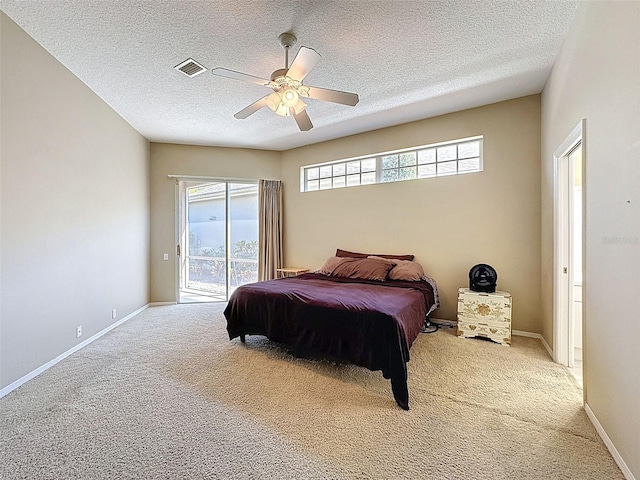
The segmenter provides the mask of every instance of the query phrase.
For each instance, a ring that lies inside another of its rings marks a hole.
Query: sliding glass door
[[[210,182],[180,182],[180,193],[181,203],[179,223],[181,230],[179,250],[181,254],[179,271],[180,303],[210,301],[225,301],[237,287],[243,284],[257,281],[258,239],[258,190],[257,183],[249,183],[222,181]]]

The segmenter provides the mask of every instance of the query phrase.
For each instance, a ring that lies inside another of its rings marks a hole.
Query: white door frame
[[[582,203],[582,271],[583,296],[585,291],[585,227],[586,211],[585,196],[586,190],[584,186],[585,174],[585,119],[582,119],[569,135],[554,152],[554,276],[553,327],[553,356],[555,362],[572,367],[574,366],[574,342],[571,325],[571,310],[573,306],[573,281],[571,229],[569,219],[570,179],[574,177],[569,167],[568,154],[575,148],[578,143],[582,143],[582,164],[583,174]],[[584,301],[583,303],[582,328],[584,337],[585,329]]]
[[[187,228],[186,211],[185,207],[186,193],[186,184],[190,182],[201,183],[251,184],[258,185],[260,181],[251,179],[229,178],[201,176],[175,175],[169,174],[168,178],[173,179],[175,183],[175,245],[176,251],[179,251],[179,245],[183,246],[187,245],[187,239],[185,235]],[[229,298],[230,270],[228,267],[230,263],[230,227],[228,219],[230,219],[230,195],[229,188],[227,188],[225,203],[227,221],[225,227],[227,276],[226,283],[226,298]],[[174,287],[176,302],[180,304],[181,278],[186,278],[185,272],[180,271],[186,269],[186,265],[185,261],[186,255],[185,251],[176,256],[175,267],[175,276]]]
[[[180,292],[183,286],[181,283],[183,279],[183,275],[182,271],[185,267],[185,256],[183,251],[181,251],[186,243],[185,233],[186,231],[186,216],[184,210],[184,203],[183,198],[186,193],[185,182],[188,181],[175,177],[175,184],[175,247],[176,251],[175,262],[175,280],[174,284],[176,303],[180,304]]]
[[[175,283],[175,287],[176,303],[181,303],[181,291],[186,287],[185,280],[188,276],[187,267],[187,260],[189,248],[188,238],[187,234],[189,230],[187,192],[189,187],[214,183],[229,183],[230,181],[226,179],[220,179],[212,177],[175,177],[176,187],[176,194],[175,198],[176,206],[176,252],[180,252],[176,256],[176,271],[177,277]],[[228,240],[229,236],[229,225],[226,221],[225,230],[225,245],[226,265],[230,264],[229,263]],[[229,192],[227,187],[225,190],[225,218],[229,218]],[[229,269],[227,268],[227,272],[225,298],[229,298]],[[207,296],[203,292],[202,296]]]

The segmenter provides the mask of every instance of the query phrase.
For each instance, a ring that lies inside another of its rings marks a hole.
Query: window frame
[[[483,135],[470,137],[384,152],[301,166],[300,171],[300,191],[305,193],[314,191],[331,190],[340,188],[414,180],[421,180],[438,177],[482,172],[484,168],[483,155]],[[478,142],[477,156],[473,155],[461,156],[460,146],[470,142]],[[441,150],[455,146],[455,157],[438,161]],[[460,170],[460,162],[477,159],[477,168]],[[434,150],[434,160],[421,162],[420,152]],[[408,153],[413,154],[414,160],[410,165],[401,165],[401,156]],[[420,176],[420,166],[434,165],[434,173]],[[397,156],[396,166],[385,167],[384,159],[393,156]],[[446,165],[455,163],[455,171],[447,171],[439,172],[439,165]],[[409,169],[413,167],[415,172],[408,178],[400,178],[402,169]],[[384,180],[385,172],[396,171],[395,179]],[[358,174],[358,182],[349,185],[349,176],[354,177]],[[349,164],[354,164],[358,162],[357,172],[354,167],[349,174]],[[341,173],[335,174],[336,167],[344,166]],[[309,188],[310,182],[317,182],[317,188]],[[363,174],[367,174],[367,182],[362,181]],[[365,171],[363,168],[363,162],[369,162]],[[372,161],[374,165],[373,171],[371,165]]]

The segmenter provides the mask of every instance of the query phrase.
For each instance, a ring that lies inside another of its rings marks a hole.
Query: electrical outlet
[[[114,309],[112,311],[112,319],[116,319],[117,315],[117,311],[118,310]]]
[[[78,338],[82,336],[82,327],[81,325],[76,327],[76,337]]]
[[[169,256],[168,253],[164,253],[163,258],[164,261],[168,261],[169,260]]]

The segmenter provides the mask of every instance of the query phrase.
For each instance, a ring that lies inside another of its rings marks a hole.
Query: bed
[[[415,262],[380,256],[352,257],[336,257],[329,259],[318,272],[243,285],[234,291],[224,312],[229,339],[240,338],[244,343],[246,335],[263,335],[271,340],[290,346],[296,356],[325,355],[348,361],[374,371],[381,370],[384,378],[390,379],[393,395],[398,405],[405,410],[409,409],[406,364],[409,360],[409,349],[420,332],[426,318],[437,306],[437,289],[435,283],[423,274],[413,273],[413,279],[391,274],[394,268],[420,266]]]

